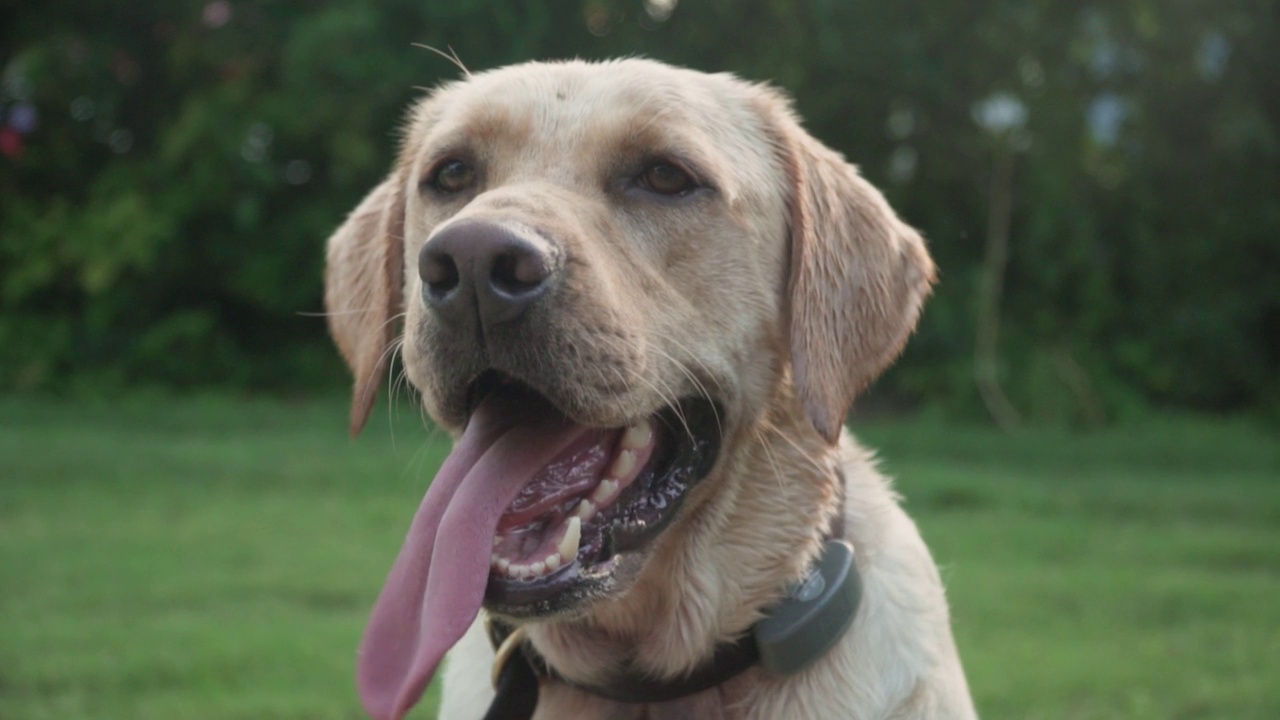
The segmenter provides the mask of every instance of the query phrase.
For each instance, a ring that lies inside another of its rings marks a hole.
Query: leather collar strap
[[[736,641],[719,645],[712,658],[685,676],[670,680],[656,680],[639,672],[625,671],[612,678],[608,685],[593,685],[574,682],[558,676],[528,644],[520,640],[520,645],[496,673],[495,688],[501,696],[504,683],[511,684],[524,669],[513,666],[525,665],[535,676],[548,677],[588,693],[617,702],[637,704],[665,702],[682,698],[713,688],[731,679],[759,662],[760,656],[755,637],[750,633],[746,633]],[[500,620],[489,623],[490,641],[500,649],[508,639],[512,639],[513,628]],[[510,688],[510,692],[520,690],[517,683]],[[502,717],[517,717],[507,714]]]

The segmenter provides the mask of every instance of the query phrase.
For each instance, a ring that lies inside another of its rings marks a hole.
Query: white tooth
[[[557,549],[559,556],[567,562],[575,558],[578,552],[581,536],[581,521],[578,517],[574,516],[569,519],[567,524],[567,528],[564,536],[559,543]]]
[[[515,578],[522,579],[528,576],[529,570],[528,566],[516,563],[512,563],[510,566],[510,575]]]
[[[634,470],[636,462],[636,453],[631,450],[622,450],[615,459],[609,473],[613,478],[620,478],[627,477]]]
[[[502,541],[502,537],[500,536],[495,535],[493,539],[493,546],[497,546]]]
[[[590,500],[583,499],[575,509],[571,516],[576,517],[585,522],[591,518],[596,513],[596,508]]]
[[[542,561],[538,561],[529,566],[532,577],[537,577],[542,576],[546,570],[546,564]]]
[[[652,431],[648,420],[644,420],[628,428],[623,437],[621,443],[622,449],[640,449],[648,445],[652,437]]]
[[[545,564],[548,570],[554,571],[554,570],[558,569],[561,563],[561,557],[556,553],[551,553],[545,560]]]
[[[591,501],[597,505],[602,506],[608,503],[617,496],[619,484],[617,480],[607,479],[601,482],[593,492],[591,496]]]
[[[511,563],[508,559],[500,558],[498,561],[498,567],[499,571],[505,574],[509,574]]]
[[[498,566],[500,558],[496,553],[492,553],[491,556],[491,564],[490,562],[491,567],[495,568]]]

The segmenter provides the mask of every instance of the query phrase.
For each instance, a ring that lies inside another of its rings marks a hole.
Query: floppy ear
[[[354,376],[353,398],[350,419],[350,432],[353,437],[359,434],[371,412],[391,355],[390,348],[398,334],[397,321],[402,310],[403,276],[404,193],[398,172],[394,174],[368,194],[328,240],[325,279],[325,304],[330,332]]]
[[[818,431],[831,443],[835,443],[853,398],[897,358],[916,323],[937,272],[920,235],[897,217],[882,195],[839,155],[810,137],[789,115],[783,121],[782,143],[791,182],[791,255],[788,286],[793,379],[807,415]]]

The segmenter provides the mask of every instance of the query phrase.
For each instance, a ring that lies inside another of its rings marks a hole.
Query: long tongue
[[[375,606],[359,650],[357,684],[365,711],[378,720],[400,720],[420,698],[446,652],[460,639],[478,614],[487,582],[493,537],[500,517],[518,493],[540,469],[588,429],[563,418],[548,420],[544,404],[539,411],[529,400],[496,399],[491,395],[473,412],[464,433],[434,479],[414,519],[405,542]]]

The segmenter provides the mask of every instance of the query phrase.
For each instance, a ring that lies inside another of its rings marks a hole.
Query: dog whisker
[[[396,447],[395,426],[394,419],[397,390],[399,379],[396,375],[396,367],[395,358],[402,348],[404,343],[404,337],[402,333],[390,343],[387,349],[379,360],[379,365],[385,358],[387,367],[389,389],[387,407],[389,430],[393,451]],[[402,370],[399,375],[404,375]]]
[[[381,312],[381,308],[365,308],[361,309],[349,309],[330,311],[295,311],[295,316],[306,317],[337,317],[353,315],[362,315],[377,312]]]
[[[672,408],[677,418],[683,427],[686,435],[691,442],[695,440],[695,436],[690,426],[676,395],[672,390],[670,386],[663,382],[663,388],[659,388],[656,383],[640,375],[636,375],[638,379],[653,390],[663,404]]]
[[[755,434],[766,457],[773,471],[780,492],[785,492],[784,480],[775,455],[768,438],[766,428],[760,427],[755,430]],[[774,429],[770,425],[769,430]]]
[[[653,343],[650,348],[664,357],[691,382],[697,392],[710,404],[716,424],[718,433],[722,435],[724,431],[715,400],[703,382],[682,362]],[[663,338],[672,341],[674,345],[681,346],[674,338]],[[705,373],[707,368],[699,362]]]
[[[411,43],[411,46],[427,50],[438,55],[447,60],[463,72],[464,77],[471,77],[471,72],[463,63],[454,48],[450,46],[445,46],[449,49],[447,53],[427,44],[419,43]]]
[[[769,428],[772,432],[792,446],[798,455],[812,466],[816,470],[824,474],[831,470],[829,466],[810,456],[808,452],[797,443],[788,433],[780,431],[774,426],[770,425]]]

